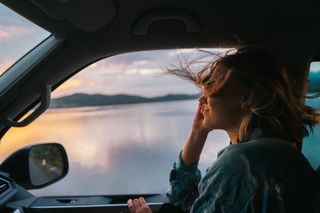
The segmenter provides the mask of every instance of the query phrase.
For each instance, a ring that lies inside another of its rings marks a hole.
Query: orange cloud
[[[5,38],[16,37],[31,33],[33,29],[29,27],[25,27],[14,25],[0,25],[0,38]]]
[[[67,93],[74,89],[79,88],[80,88],[80,86],[84,83],[80,80],[76,79],[69,79],[60,86],[53,92],[52,96],[55,97],[59,97],[65,94],[66,93]]]
[[[5,61],[0,61],[0,76],[14,63],[13,60],[3,60]],[[0,36],[1,38],[1,34]]]
[[[8,37],[11,35],[7,32],[5,31],[1,31],[0,29],[0,38],[4,37]]]

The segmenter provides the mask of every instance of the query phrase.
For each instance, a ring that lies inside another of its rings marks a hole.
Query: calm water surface
[[[25,128],[10,130],[3,139],[1,145],[1,158],[4,158],[13,151],[28,144],[32,144],[48,142],[57,142],[63,144],[67,151],[70,167],[68,175],[60,181],[48,187],[33,192],[38,195],[73,195],[106,194],[149,193],[165,193],[168,188],[168,178],[170,170],[190,132],[193,118],[197,105],[197,100],[113,106],[64,109],[53,109],[48,111],[35,122]],[[200,161],[199,166],[202,172],[216,159],[217,152],[229,144],[229,139],[224,131],[215,131],[210,134]]]
[[[70,167],[68,175],[60,181],[43,189],[32,192],[38,195],[72,195],[105,194],[152,193],[165,193],[168,188],[168,178],[170,170],[190,132],[193,118],[197,104],[197,100],[182,101],[101,107],[96,107],[65,109],[52,109],[48,111],[35,122],[25,128],[19,129],[11,129],[1,142],[1,160],[17,149],[27,145],[48,142],[57,142],[63,144],[67,151]],[[199,167],[203,173],[208,166],[216,159],[217,152],[229,144],[229,139],[224,131],[213,131],[209,136],[199,163]],[[315,169],[320,165],[320,128],[316,127],[314,136],[307,138],[303,150]]]

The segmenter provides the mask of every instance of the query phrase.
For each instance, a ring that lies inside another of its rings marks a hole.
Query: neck
[[[232,144],[236,144],[240,143],[238,141],[238,136],[239,128],[235,128],[233,129],[227,130],[227,132],[229,136],[231,143]]]

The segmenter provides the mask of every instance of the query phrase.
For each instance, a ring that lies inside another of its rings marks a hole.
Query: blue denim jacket
[[[218,154],[218,158],[207,170],[206,174],[201,179],[201,173],[197,167],[198,161],[187,167],[184,166],[180,155],[178,161],[174,163],[170,176],[170,188],[167,194],[170,201],[177,206],[192,213],[201,212],[226,213],[263,213],[270,212],[274,213],[297,212],[319,212],[319,199],[318,195],[320,182],[316,174],[302,154],[295,149],[292,145],[285,141],[274,138],[259,138],[242,144],[230,145],[225,148]]]

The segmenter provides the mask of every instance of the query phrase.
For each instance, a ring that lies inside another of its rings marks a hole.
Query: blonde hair
[[[222,56],[215,55],[216,59],[205,65],[199,72],[195,73],[191,70],[190,65],[196,62],[182,64],[178,67],[169,68],[167,72],[181,77],[192,82],[199,88],[203,88],[213,78],[214,82],[211,91],[209,95],[213,95],[222,88],[226,82],[231,76],[235,77],[242,91],[241,108],[243,115],[239,130],[238,137],[239,142],[245,142],[251,132],[258,128],[263,129],[267,136],[281,138],[294,143],[300,142],[302,138],[309,135],[313,130],[313,126],[319,122],[319,113],[314,109],[305,105],[302,97],[296,97],[297,92],[290,81],[287,71],[282,63],[273,55],[268,50],[255,47],[243,47],[231,52],[228,52]],[[227,69],[216,73],[216,66],[223,64]]]

